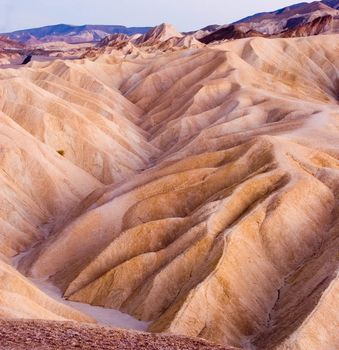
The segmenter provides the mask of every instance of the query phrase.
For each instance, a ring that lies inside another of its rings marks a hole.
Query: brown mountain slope
[[[339,14],[334,17],[330,15],[320,16],[308,22],[304,23],[303,21],[299,22],[294,25],[287,25],[287,29],[281,31],[271,35],[265,34],[259,31],[247,28],[241,25],[232,25],[223,27],[212,33],[199,39],[202,43],[207,44],[224,41],[253,37],[265,37],[269,38],[280,37],[284,38],[295,37],[304,37],[322,34],[339,33]]]
[[[229,26],[223,27],[212,33],[200,39],[201,42],[205,44],[209,44],[216,41],[230,40],[234,40],[246,38],[251,37],[262,37],[266,36],[264,34],[254,30],[248,29],[250,30],[243,31],[236,26],[235,25],[231,25]]]
[[[17,41],[11,40],[4,36],[0,35],[0,49],[21,49],[25,47],[25,45]]]
[[[298,37],[315,35],[331,33],[339,32],[339,17],[334,17],[327,15],[329,16],[318,17],[312,21],[308,23],[299,25],[291,29],[286,30],[279,34],[280,37]]]
[[[309,36],[321,34],[333,34],[339,32],[338,20],[339,14],[337,1],[327,2],[314,1],[310,3],[305,2],[286,7],[272,12],[261,13],[242,19],[230,25],[222,26],[211,32],[201,36],[199,34],[199,40],[204,43],[207,44],[224,40],[234,40],[249,37],[290,37]]]
[[[249,22],[253,23],[254,22],[262,22],[263,20],[267,20],[280,21],[294,16],[303,15],[307,15],[317,11],[321,11],[331,13],[337,13],[333,9],[333,7],[328,4],[328,5],[323,1],[314,1],[310,3],[306,2],[302,2],[297,4],[285,7],[275,11],[271,12],[260,13],[240,20],[239,19],[238,23]]]

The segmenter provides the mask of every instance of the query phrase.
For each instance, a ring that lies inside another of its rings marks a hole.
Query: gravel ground
[[[55,322],[32,320],[19,321],[17,320],[0,320],[0,349],[26,350],[59,349],[71,350],[76,349],[94,349],[103,350],[107,349],[118,350],[128,350],[132,349],[141,350],[230,350],[235,348],[213,345],[202,340],[171,335],[161,335],[123,330],[107,327],[88,325],[70,322]]]

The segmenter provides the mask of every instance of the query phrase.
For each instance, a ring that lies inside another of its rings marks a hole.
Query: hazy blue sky
[[[151,26],[165,22],[171,23],[182,31],[197,29],[209,24],[225,24],[258,12],[274,10],[298,2],[297,0],[172,0],[0,0],[0,32],[11,31],[17,29],[29,28],[58,23],[77,24],[120,24],[130,26]]]

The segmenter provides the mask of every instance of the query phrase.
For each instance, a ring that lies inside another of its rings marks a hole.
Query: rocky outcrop
[[[136,40],[137,45],[138,44],[149,45],[153,45],[160,41],[166,41],[171,38],[175,37],[176,38],[181,38],[184,36],[176,30],[175,27],[170,24],[166,23],[164,23],[160,25],[153,28],[148,32]]]
[[[185,35],[178,33],[172,25],[168,24],[163,24],[153,28],[149,32],[144,35],[136,35],[132,36],[120,35],[113,35],[106,38],[99,43],[95,48],[88,51],[83,57],[87,58],[92,57],[99,57],[103,54],[112,54],[113,52],[118,53],[135,58],[139,56],[154,55],[161,52],[176,51],[191,48],[200,48],[204,46],[204,44],[196,39],[195,35],[191,35],[187,34]]]
[[[170,335],[155,335],[147,333],[135,332],[91,325],[80,325],[69,322],[68,323],[39,321],[0,321],[0,345],[2,349],[10,349],[25,350],[28,348],[60,349],[64,350],[83,349],[87,349],[128,350],[132,349],[147,350],[220,350],[241,350],[236,348],[220,346],[202,340]]]
[[[10,50],[20,49],[24,48],[24,44],[21,43],[17,41],[8,39],[6,36],[0,35],[0,49],[12,49]]]
[[[302,37],[322,34],[326,34],[335,32],[339,32],[339,17],[326,16],[322,16],[324,17],[319,17],[308,23],[298,25],[279,34],[280,37]]]
[[[207,44],[211,44],[209,43],[216,42],[226,40],[233,40],[246,38],[251,37],[264,37],[265,35],[257,31],[253,30],[248,30],[244,31],[239,28],[235,25],[231,25],[229,26],[223,27],[212,33],[199,39],[202,43]]]

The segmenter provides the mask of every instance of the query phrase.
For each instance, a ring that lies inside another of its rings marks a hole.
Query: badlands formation
[[[1,183],[0,202],[0,317],[95,322],[90,317],[56,302],[34,286],[30,279],[48,280],[59,288],[68,300],[119,310],[149,324],[149,331],[202,338],[222,345],[248,349],[300,350],[339,349],[338,279],[339,245],[339,35],[286,39],[249,38],[206,46],[163,26],[130,41],[119,37],[122,47],[110,42],[86,53],[81,59],[32,62],[26,66],[0,70],[0,179]]]

